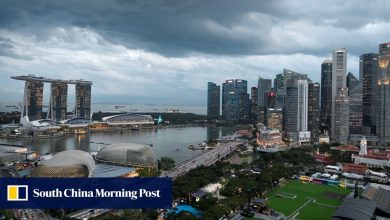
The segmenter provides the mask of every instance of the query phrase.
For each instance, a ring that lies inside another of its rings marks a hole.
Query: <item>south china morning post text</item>
[[[160,190],[151,191],[144,189],[142,189],[131,191],[123,189],[118,191],[108,191],[104,189],[96,189],[93,191],[91,190],[87,191],[79,189],[69,189],[61,190],[57,188],[53,190],[46,191],[38,189],[33,189],[33,197],[44,198],[59,198],[63,197],[72,198],[91,198],[95,197],[102,198],[129,198],[132,200],[136,200],[139,198],[153,198],[162,196]]]
[[[11,209],[36,209],[88,208],[129,209],[134,208],[139,209],[148,208],[152,209],[167,208],[171,208],[172,204],[172,178],[3,178],[0,182],[0,208]]]

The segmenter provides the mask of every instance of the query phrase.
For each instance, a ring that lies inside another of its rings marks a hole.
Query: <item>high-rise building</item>
[[[74,109],[74,117],[78,117],[90,119],[91,111],[91,88],[92,82],[83,80],[64,80],[52,79],[44,77],[38,77],[32,74],[24,76],[14,76],[10,78],[25,81],[25,86],[23,104],[23,109],[21,123],[25,127],[29,127],[33,126],[30,121],[42,119],[43,89],[45,83],[51,83],[49,109],[47,113],[47,117],[52,119],[53,122],[57,122],[66,119],[67,115],[67,84],[75,84],[76,92],[76,105]],[[24,117],[28,115],[28,119]]]
[[[247,92],[247,81],[245,80],[235,79],[237,80],[226,80],[222,87],[222,119],[226,122],[232,123],[247,122],[250,120],[250,106],[249,95]]]
[[[28,116],[29,120],[32,121],[42,119],[43,94],[44,83],[39,81],[31,80],[26,80],[25,85],[23,107],[23,116]]]
[[[281,108],[267,108],[266,111],[266,124],[267,128],[273,130],[277,130],[282,131],[283,129],[283,109]]]
[[[68,86],[66,83],[60,82],[54,82],[52,83],[51,84],[51,94],[49,106],[49,115],[52,121],[57,122],[64,120],[67,118],[67,96]]]
[[[76,117],[81,118],[90,119],[91,115],[91,85],[89,84],[81,84],[79,83],[75,85],[76,91],[76,98],[75,115]]]
[[[321,124],[321,132],[324,133],[330,134],[331,122],[332,97],[332,61],[330,60],[324,60],[322,64],[321,65],[321,105],[320,114],[321,120],[320,118]]]
[[[343,107],[339,106],[339,110],[347,108],[348,102],[348,94],[345,94],[345,91],[348,91],[346,83],[347,61],[347,52],[345,48],[334,50],[333,49],[332,68],[332,101],[331,124],[331,138],[339,142],[340,138],[339,138],[341,134],[336,134],[336,132],[341,130],[341,127],[336,127],[341,125],[344,129],[347,125],[347,134],[349,130],[348,124],[349,123],[345,124],[335,123],[337,119],[341,116],[336,114],[343,114],[339,111],[336,111],[336,99],[338,99],[339,103]],[[349,117],[348,113],[345,117]],[[338,98],[339,94],[341,97]]]
[[[286,135],[291,142],[300,144],[304,142],[310,142],[310,132],[307,131],[308,119],[308,84],[307,80],[291,79],[287,81],[285,111],[285,127]]]
[[[334,132],[332,137],[334,141],[340,143],[344,144],[348,143],[349,131],[349,105],[348,92],[348,88],[341,88],[339,90],[335,100],[335,120],[331,123],[333,124],[332,128],[334,128]]]
[[[208,87],[207,106],[207,119],[210,123],[210,121],[219,120],[220,116],[220,86],[218,86],[214,83],[210,82],[208,82]]]
[[[310,83],[308,86],[308,129],[311,133],[311,142],[314,143],[318,142],[319,137],[320,133],[320,84],[318,83]]]
[[[259,114],[258,107],[258,103],[257,105],[258,99],[258,91],[257,87],[252,87],[251,90],[251,119],[254,123],[258,122],[258,112]]]
[[[276,106],[279,107],[284,107],[285,104],[286,90],[287,81],[291,79],[302,80],[308,80],[309,83],[310,81],[310,80],[307,75],[308,74],[303,74],[287,69],[283,69],[283,73],[277,75],[274,81],[274,89],[276,92]]]
[[[377,84],[378,62],[378,53],[367,53],[360,56],[359,74],[359,78],[362,83],[362,97],[363,107],[362,112],[363,116],[363,134],[369,135],[370,134],[376,134],[376,113],[375,109],[377,100],[377,90],[376,92]]]
[[[360,83],[351,90],[348,89],[349,97],[349,133],[352,134],[362,134],[363,111],[363,101],[362,103],[363,97],[363,83],[360,82]]]
[[[263,124],[267,123],[265,122],[266,106],[266,101],[265,94],[270,91],[271,91],[272,84],[272,80],[270,79],[266,79],[259,77],[258,82],[258,122]]]
[[[354,73],[349,72],[347,75],[347,79],[346,79],[347,81],[346,82],[349,93],[348,95],[350,94],[351,90],[352,90],[359,84],[359,80],[352,74]]]
[[[277,95],[275,91],[269,91],[264,94],[265,98],[265,107],[268,108],[275,108],[276,106],[276,95]]]
[[[275,79],[274,80],[274,90],[276,93],[276,106],[283,109],[285,101],[285,97],[286,89],[284,83],[285,82],[284,79],[285,77],[283,73],[281,74],[277,74]]]
[[[390,42],[386,43],[379,44],[379,48],[378,65],[379,67],[377,77],[377,95],[378,93],[377,109],[378,111],[376,121],[377,121],[376,128],[377,136],[379,137],[379,141],[382,145],[389,146],[390,144]]]
[[[261,107],[265,107],[265,103],[264,94],[267,92],[271,91],[272,85],[272,80],[270,79],[266,79],[259,77],[258,82],[258,106]]]

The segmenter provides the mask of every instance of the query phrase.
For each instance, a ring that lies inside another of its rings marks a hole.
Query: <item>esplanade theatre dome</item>
[[[152,148],[148,145],[137,144],[131,143],[124,143],[122,144],[114,144],[105,146],[97,153],[96,158],[97,161],[111,163],[121,165],[139,167],[152,167],[157,166],[157,161],[154,153]]]
[[[95,165],[95,162],[92,157],[88,152],[77,150],[69,150],[60,152],[53,156],[50,160],[44,161],[30,173],[32,177],[88,177]]]

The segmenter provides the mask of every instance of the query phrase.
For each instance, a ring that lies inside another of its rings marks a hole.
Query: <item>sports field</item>
[[[268,194],[269,202],[269,206],[275,210],[282,213],[286,216],[302,220],[310,220],[314,219],[319,220],[331,219],[334,212],[338,206],[342,203],[345,196],[350,193],[350,190],[336,187],[334,186],[329,186],[312,183],[303,183],[297,180],[288,181],[285,186],[280,187],[272,191]]]

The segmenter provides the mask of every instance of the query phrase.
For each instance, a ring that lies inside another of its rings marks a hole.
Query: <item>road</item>
[[[40,220],[44,219],[46,220],[53,219],[45,214],[42,210],[38,209],[15,209],[14,212],[15,216],[17,219],[30,220]]]
[[[106,213],[112,210],[110,209],[83,209],[76,212],[69,214],[68,216],[73,219],[87,219],[96,217]]]
[[[175,178],[184,174],[190,170],[202,165],[207,166],[208,166],[212,165],[218,161],[222,158],[234,151],[239,145],[244,143],[241,141],[233,141],[226,143],[222,143],[217,147],[209,151],[194,159],[188,161],[183,164],[177,166],[170,171],[166,171],[161,174],[161,177],[166,177]]]

